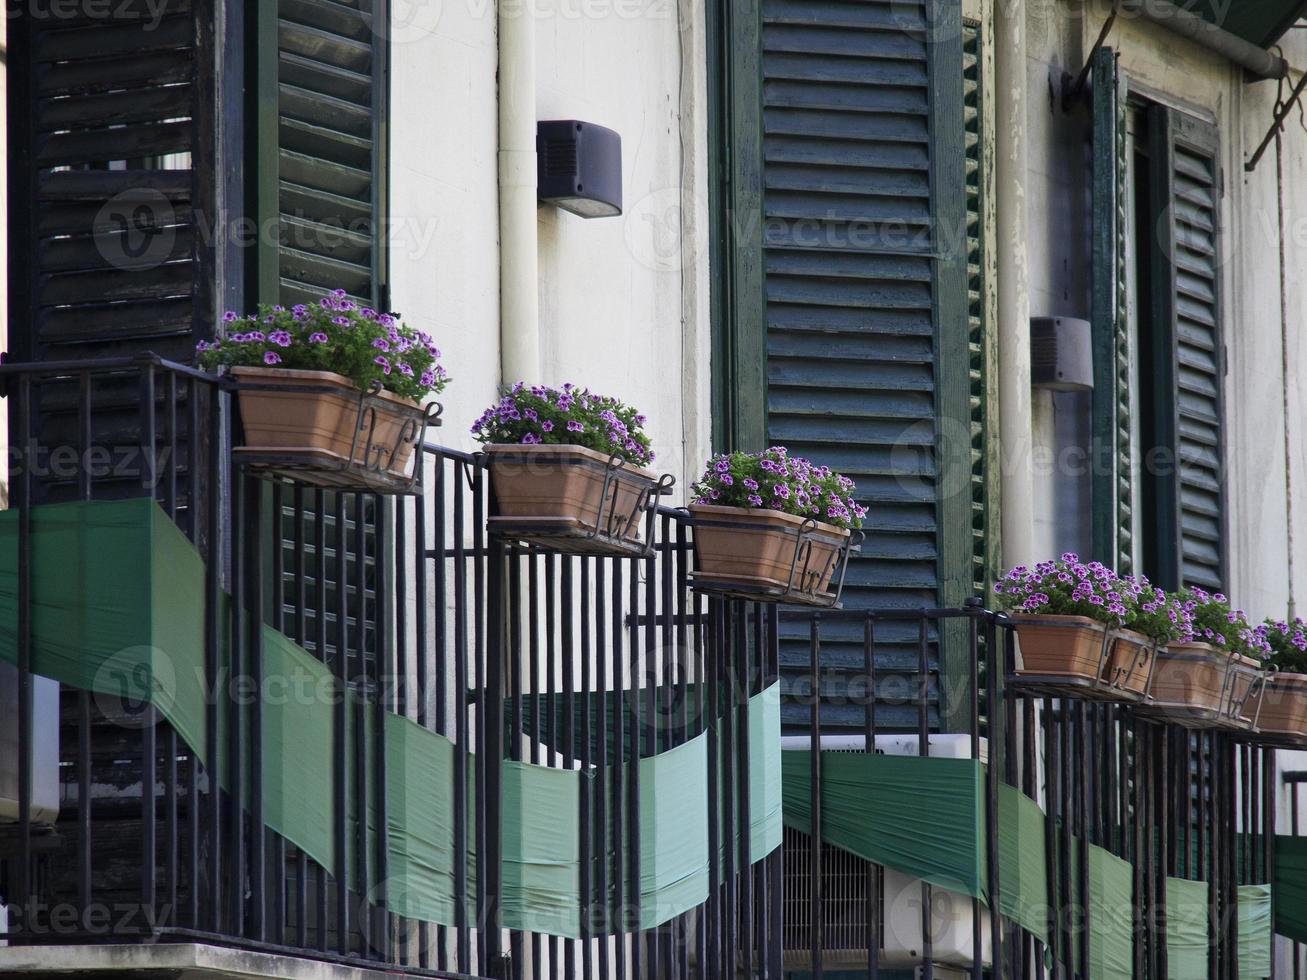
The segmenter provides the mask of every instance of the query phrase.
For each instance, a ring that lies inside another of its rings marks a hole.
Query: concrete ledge
[[[278,978],[282,980],[391,980],[409,975],[403,971],[355,967],[298,957],[200,944],[162,943],[143,945],[23,946],[0,947],[0,977],[72,977],[100,980],[246,980],[253,978]]]

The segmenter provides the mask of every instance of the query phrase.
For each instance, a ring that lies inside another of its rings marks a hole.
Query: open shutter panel
[[[169,3],[159,20],[143,3],[116,4],[112,18],[85,12],[48,17],[26,3],[9,5],[7,71],[11,136],[9,222],[11,298],[9,347],[24,360],[81,358],[152,351],[184,361],[191,355],[196,338],[212,330],[212,270],[205,235],[196,232],[197,214],[212,214],[213,180],[204,178],[207,159],[192,159],[205,148],[202,131],[211,119],[198,73],[211,70],[212,10],[203,0]]]
[[[1135,523],[1133,492],[1130,332],[1128,313],[1127,239],[1128,179],[1125,75],[1119,71],[1117,52],[1107,47],[1096,50],[1092,68],[1093,158],[1092,169],[1092,325],[1094,363],[1093,420],[1093,557],[1126,575],[1134,571]]]
[[[1155,357],[1165,376],[1169,405],[1159,406],[1159,442],[1171,450],[1176,463],[1159,482],[1159,519],[1167,521],[1158,563],[1163,581],[1220,590],[1226,583],[1222,388],[1224,364],[1221,322],[1219,209],[1221,190],[1218,134],[1212,125],[1162,106],[1153,106],[1148,117],[1152,186],[1157,294],[1154,299]]]
[[[184,363],[192,357],[196,339],[212,335],[215,317],[214,207],[214,16],[212,0],[179,0],[158,10],[136,0],[126,0],[109,10],[66,9],[56,17],[41,4],[11,3],[7,6],[6,72],[9,164],[7,195],[9,356],[15,361],[46,362],[155,353]],[[135,377],[98,378],[92,392],[91,450],[114,460],[135,459],[142,439],[142,393]],[[64,383],[36,384],[32,395],[38,440],[45,446],[80,446],[76,386]],[[144,494],[138,466],[114,466],[97,481],[97,496]],[[36,473],[34,491],[36,501],[68,499],[78,492],[74,481],[54,473]],[[185,497],[190,439],[177,449],[179,490]],[[159,385],[157,434],[161,440],[167,391]],[[177,418],[188,418],[184,385],[175,408]]]
[[[269,173],[259,174],[267,188],[265,208],[276,208],[281,242],[274,267],[267,264],[259,290],[265,299],[274,294],[284,304],[315,302],[327,291],[340,288],[365,305],[380,307],[386,303],[382,231],[384,202],[386,0],[276,0],[276,32],[266,31],[269,46],[275,36],[276,64],[271,66],[266,53],[260,60],[262,73],[276,78],[276,160],[261,160],[261,170],[276,169],[275,191]]]
[[[342,288],[359,303],[378,309],[387,309],[384,236],[388,0],[277,0],[259,13],[268,20],[261,33],[260,97],[274,93],[276,133],[266,137],[265,155],[274,146],[276,155],[260,157],[257,194],[262,213],[275,212],[281,244],[260,258],[259,292],[262,300],[284,304],[315,303],[328,291]],[[376,499],[365,495],[361,501],[364,572],[359,573],[359,501],[354,494],[342,494],[347,530],[343,563],[337,553],[337,494],[326,493],[323,521],[327,552],[320,567],[331,588],[343,573],[350,593],[350,654],[375,652],[377,612],[372,583],[378,546]],[[293,574],[298,550],[297,510],[287,498],[280,513],[283,543],[282,599],[287,616],[299,605]],[[335,653],[336,623],[329,612],[325,650],[316,648],[317,604],[311,589],[304,603],[310,647],[321,656]],[[315,516],[305,514],[307,541],[316,541]]]
[[[996,427],[990,415],[989,387],[993,384],[995,346],[991,337],[986,280],[985,220],[987,179],[984,170],[983,140],[984,96],[982,81],[981,25],[968,21],[963,26],[964,118],[966,153],[967,295],[971,451],[972,583],[976,596],[986,596],[997,573],[997,487],[990,461],[996,458]]]
[[[836,0],[763,0],[764,279],[766,303],[767,439],[851,475],[870,510],[862,553],[850,561],[844,596],[848,608],[920,607],[959,601],[971,592],[973,552],[971,503],[969,445],[967,295],[962,43],[959,12],[954,5]],[[823,634],[823,661],[834,668],[861,664],[861,625],[829,622]],[[886,622],[877,633],[883,671],[909,663],[917,635]],[[782,647],[782,668],[800,671],[807,663],[804,623],[786,619],[782,629],[797,642]],[[834,700],[822,714],[832,728],[862,725],[861,704]],[[951,452],[940,452],[943,413],[954,423],[945,436],[960,436]],[[914,709],[886,705],[886,720],[897,711],[906,725]]]

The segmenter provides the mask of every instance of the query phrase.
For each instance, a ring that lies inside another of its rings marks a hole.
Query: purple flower
[[[428,370],[423,372],[419,380],[422,386],[426,388],[431,388],[435,386],[436,380],[435,374],[430,370]],[[480,428],[480,422],[477,427]]]
[[[404,362],[401,362],[397,365],[399,372],[407,377],[412,377],[414,373],[411,366]]]
[[[228,311],[224,313],[223,318],[224,322],[229,323],[235,322],[239,319],[239,315],[233,311]]]
[[[389,361],[386,357],[379,355],[373,359],[375,363],[382,367],[383,373],[387,375],[391,374],[391,365]]]
[[[316,344],[321,344],[330,342],[327,334],[320,331],[312,333],[309,337],[309,342]]]
[[[389,343],[383,338],[377,338],[372,343],[372,347],[388,353],[390,349]]]
[[[567,427],[568,431],[573,432],[582,433],[586,431],[584,424],[578,421],[573,420],[568,422]]]
[[[521,444],[539,444],[543,441],[538,435],[528,432],[522,437]]]
[[[271,350],[264,353],[263,360],[266,365],[275,365],[281,363],[281,356]]]
[[[753,507],[761,507],[763,502],[761,497],[757,494],[750,494],[747,498],[749,505]]]
[[[289,347],[292,343],[292,336],[288,331],[282,330],[276,330],[269,334],[269,340],[278,346],[283,347]]]

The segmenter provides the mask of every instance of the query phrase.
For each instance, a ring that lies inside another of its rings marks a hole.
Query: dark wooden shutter
[[[957,6],[836,0],[763,0],[763,203],[768,440],[850,474],[871,510],[862,554],[850,563],[844,605],[854,608],[916,607],[959,603],[972,589],[971,423],[961,21]],[[833,668],[860,664],[861,624],[831,621],[824,632],[824,663]],[[879,640],[886,667],[902,663],[916,629],[899,634],[887,623]],[[785,627],[793,642],[782,655],[796,669],[806,663],[805,626],[797,619]],[[822,715],[833,727],[861,725],[861,705],[833,703]]]
[[[257,148],[258,210],[266,221],[271,215],[278,222],[280,245],[260,257],[259,294],[265,300],[285,303],[314,302],[329,290],[341,288],[361,302],[380,308],[387,304],[384,253],[387,50],[387,0],[280,0],[260,6],[259,98],[262,151]],[[275,102],[275,115],[265,107]]]
[[[10,350],[21,360],[66,359],[150,351],[184,360],[190,356],[196,338],[212,331],[214,282],[210,236],[197,215],[213,215],[212,101],[214,80],[212,6],[207,0],[179,0],[161,7],[131,0],[88,8],[68,4],[60,16],[40,4],[8,3],[7,69],[10,170],[9,180]]]
[[[1093,425],[1092,429],[1093,557],[1125,574],[1134,571],[1135,525],[1133,490],[1130,334],[1128,307],[1128,179],[1125,75],[1119,69],[1117,51],[1101,47],[1095,54],[1092,69],[1092,324],[1094,355]]]
[[[388,0],[276,0],[259,6],[258,127],[275,125],[275,132],[260,128],[261,139],[255,147],[257,211],[264,219],[278,222],[278,246],[262,245],[257,277],[260,300],[285,304],[316,303],[328,290],[343,289],[358,302],[383,310],[389,305],[385,271],[386,141],[387,129]],[[376,649],[377,602],[373,586],[377,549],[378,500],[368,495],[361,498],[365,561],[360,572],[357,495],[344,494],[347,529],[343,566],[336,558],[336,494],[327,493],[322,517],[328,548],[326,573],[333,582],[343,569],[349,583],[352,653],[372,657]],[[288,621],[302,605],[312,647],[320,656],[335,650],[334,598],[319,612],[312,590],[301,602],[293,575],[297,553],[303,545],[297,538],[297,510],[287,493],[281,511],[283,608]],[[319,614],[327,620],[327,648],[318,652],[313,639]],[[305,514],[307,540],[315,541],[317,516]],[[364,588],[360,634],[358,588]]]
[[[972,579],[975,596],[986,596],[997,573],[997,479],[993,462],[997,457],[997,424],[991,413],[990,391],[994,385],[996,346],[993,339],[988,304],[986,221],[987,178],[983,151],[985,102],[983,70],[982,28],[969,20],[963,26],[964,123],[966,146],[967,302],[970,384]]]
[[[1152,105],[1148,111],[1151,219],[1147,232],[1152,235],[1152,344],[1155,444],[1169,451],[1175,465],[1164,467],[1157,477],[1156,518],[1158,524],[1157,575],[1162,585],[1198,585],[1213,590],[1226,586],[1223,403],[1224,356],[1221,317],[1221,243],[1219,215],[1221,192],[1218,133],[1212,125],[1166,107]]]

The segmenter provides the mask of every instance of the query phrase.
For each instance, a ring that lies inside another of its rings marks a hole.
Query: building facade
[[[1300,328],[1307,264],[1303,4],[936,0],[174,0],[60,4],[11,0],[5,21],[7,502],[1,537],[0,887],[5,975],[552,976],[1296,977],[1307,961],[1292,860],[1307,752],[1020,683],[1012,624],[989,608],[1003,569],[1071,552],[1164,585],[1226,592],[1255,618],[1296,616],[1307,585],[1306,349]],[[259,304],[314,303],[335,288],[434,337],[452,378],[406,487],[314,482],[296,468],[243,455],[237,389],[193,368],[195,346]],[[659,471],[675,478],[636,557],[601,557],[494,530],[495,483],[470,426],[515,381],[590,386],[645,412]],[[711,454],[778,445],[851,476],[870,515],[842,579],[841,608],[820,612],[696,588],[690,490]],[[620,214],[588,219],[536,196],[538,179],[576,163],[536,134],[551,119],[607,128],[620,136]],[[1084,340],[1060,384],[1030,339],[1042,317]]]

